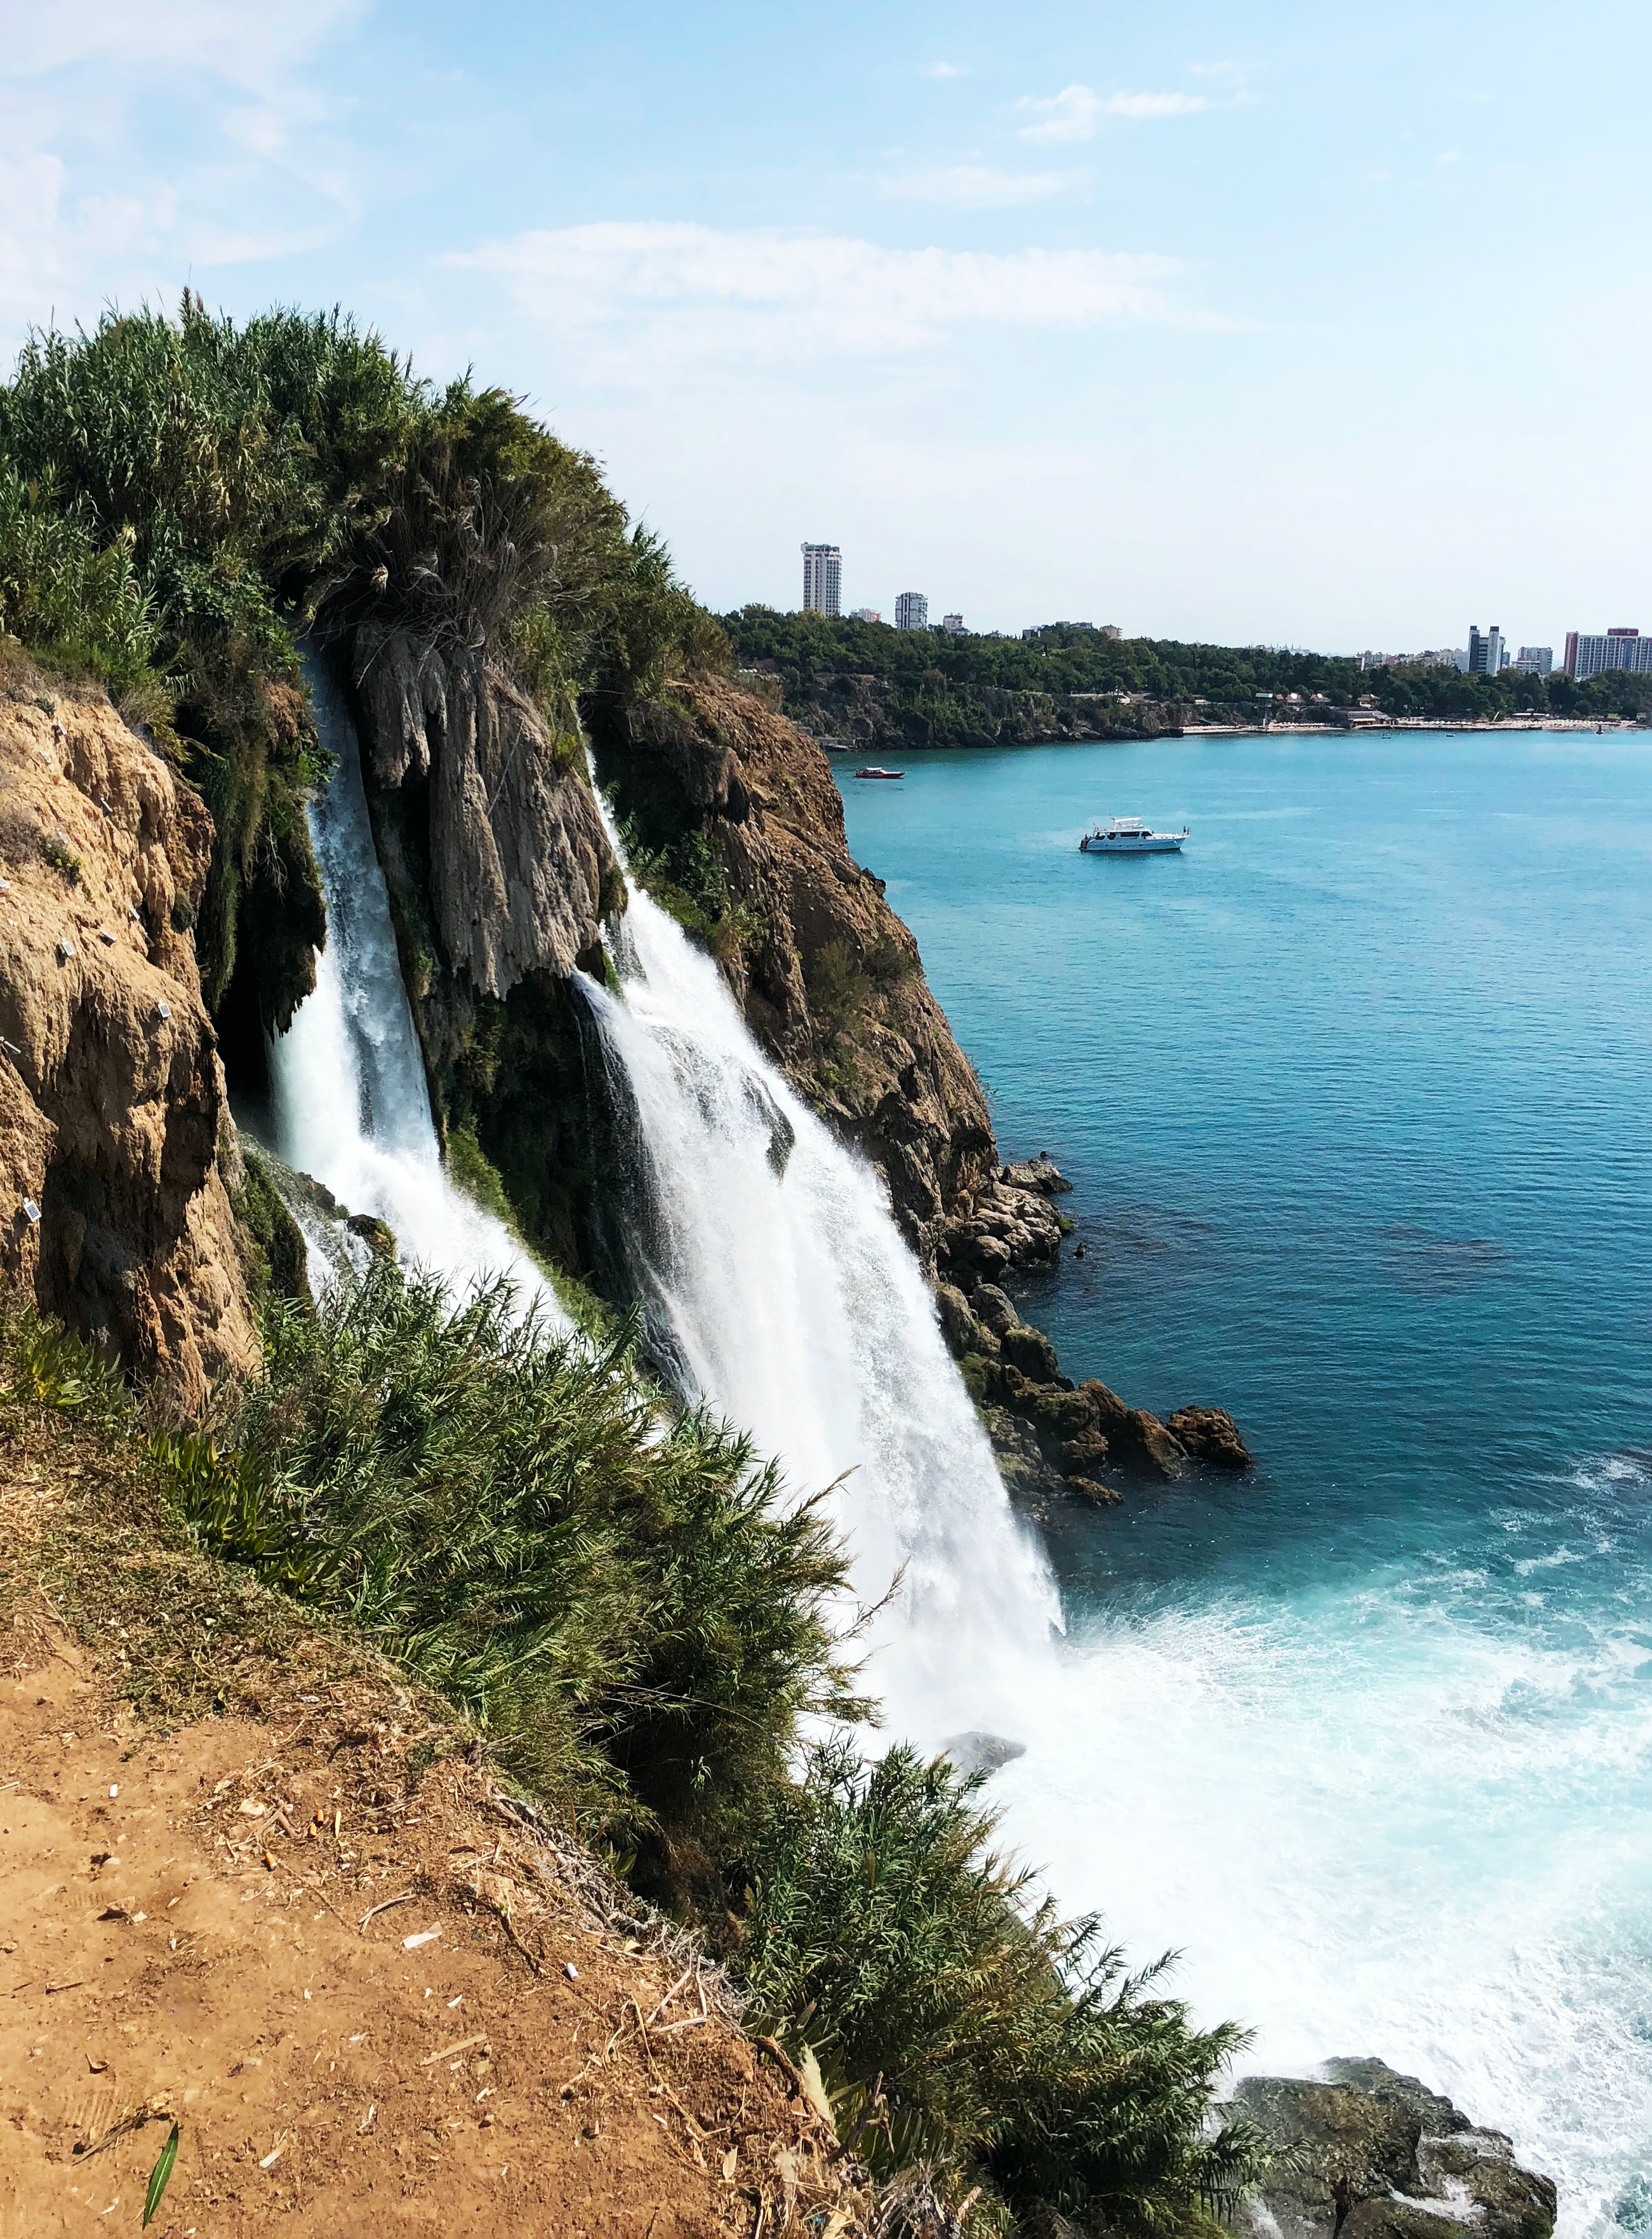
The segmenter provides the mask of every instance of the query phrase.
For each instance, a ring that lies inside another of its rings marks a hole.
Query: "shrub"
[[[824,943],[805,963],[805,980],[812,1016],[822,1037],[831,1041],[851,1030],[863,1011],[870,992],[869,982],[847,940],[838,940]]]
[[[1040,2229],[1058,2215],[1085,2231],[1175,2231],[1199,2227],[1242,2193],[1259,2168],[1260,2140],[1247,2125],[1208,2129],[1220,2071],[1245,2040],[1235,2028],[1195,2029],[1184,2006],[1155,1993],[1161,1967],[1129,1977],[1094,1917],[1065,1923],[991,1846],[996,1822],[972,1780],[900,1747],[868,1768],[847,1738],[815,1748],[803,1786],[782,1797],[758,1845],[745,1962],[777,2027],[814,2045],[840,2117],[879,2165],[938,2158],[952,2168],[958,2189],[984,2185],[1006,2217]]]
[[[39,851],[43,860],[72,885],[78,883],[83,867],[82,859],[74,852],[64,834],[60,832],[43,835],[39,842]]]
[[[816,1503],[786,1506],[775,1471],[757,1462],[749,1442],[698,1410],[664,1419],[658,1398],[630,1372],[626,1339],[601,1352],[549,1336],[499,1285],[454,1306],[435,1280],[378,1261],[353,1286],[329,1293],[315,1312],[275,1298],[265,1310],[266,1372],[196,1434],[211,1444],[170,1455],[176,1495],[203,1545],[345,1616],[469,1712],[525,1777],[595,1808],[615,1837],[649,1837],[654,1870],[668,1878],[673,1844],[718,1843],[782,1781],[796,1720],[806,1712],[861,1713],[830,1617],[846,1591],[846,1562]]]

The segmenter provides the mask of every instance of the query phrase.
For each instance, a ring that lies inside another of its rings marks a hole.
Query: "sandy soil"
[[[817,2239],[859,2231],[865,2202],[833,2162],[830,2130],[720,2012],[716,1980],[654,1938],[627,1936],[581,1895],[579,1854],[521,1824],[481,1769],[452,1757],[416,1771],[434,1740],[408,1698],[378,1681],[334,1683],[272,1723],[209,1717],[162,1737],[141,1725],[64,1632],[41,1627],[30,1667],[0,1678],[0,2239],[139,2230],[147,2183],[175,2119],[181,2133],[176,2167],[150,2231],[169,2239],[408,2231],[668,2239],[780,2231],[804,2216]]]

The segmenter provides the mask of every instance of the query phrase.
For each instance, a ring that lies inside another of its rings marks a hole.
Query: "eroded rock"
[[[0,698],[0,1277],[189,1405],[225,1370],[249,1368],[258,1355],[219,1145],[234,1155],[221,1066],[189,933],[208,876],[213,828],[202,801],[121,719],[99,691]]]
[[[1166,1418],[1164,1426],[1191,1458],[1211,1466],[1237,1470],[1252,1467],[1252,1459],[1230,1413],[1219,1408],[1205,1406],[1184,1406]]]
[[[430,906],[448,965],[477,993],[501,998],[536,972],[564,980],[598,948],[603,910],[617,890],[617,871],[583,765],[583,746],[576,738],[554,739],[539,709],[484,649],[422,649],[404,629],[367,624],[355,633],[351,669],[361,710],[368,771],[376,787],[393,792],[410,779],[428,779],[428,844]]]
[[[1290,2149],[1299,2165],[1271,2177],[1235,2219],[1238,2228],[1263,2239],[1463,2239],[1466,2229],[1481,2239],[1551,2239],[1558,2202],[1552,2181],[1517,2165],[1506,2135],[1478,2128],[1448,2100],[1374,2059],[1346,2059],[1325,2063],[1324,2081],[1248,2077],[1235,2092],[1236,2105],[1277,2146]]]

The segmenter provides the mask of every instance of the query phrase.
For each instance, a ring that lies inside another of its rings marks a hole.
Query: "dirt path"
[[[332,1686],[272,1724],[209,1718],[162,1738],[139,1725],[61,1633],[42,1664],[0,1682],[0,2239],[138,2231],[147,2182],[175,2118],[181,2132],[176,2169],[150,2231],[162,2239],[412,2232],[672,2239],[782,2230],[805,2212],[815,2239],[859,2231],[861,2202],[834,2169],[828,2131],[718,2011],[715,1983],[601,1921],[581,1897],[567,1854],[521,1824],[481,1771],[452,1758],[413,1773],[428,1738],[408,1729],[408,1701],[381,1685]]]

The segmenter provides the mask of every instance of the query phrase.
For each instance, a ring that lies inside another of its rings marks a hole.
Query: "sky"
[[[1641,11],[1611,0],[1371,5],[1038,0],[798,6],[736,0],[438,6],[427,0],[0,0],[0,355],[8,365],[30,329],[197,292],[236,316],[277,302],[348,309],[436,379],[465,370],[521,394],[565,441],[596,454],[630,510],[667,537],[682,575],[712,607],[799,604],[802,540],[841,545],[845,603],[882,610],[911,588],[979,629],[1083,619],[1151,636],[1399,651],[1464,643],[1470,621],[1557,649],[1567,628],[1652,627],[1645,532],[1652,455],[1644,219],[1652,177]]]

